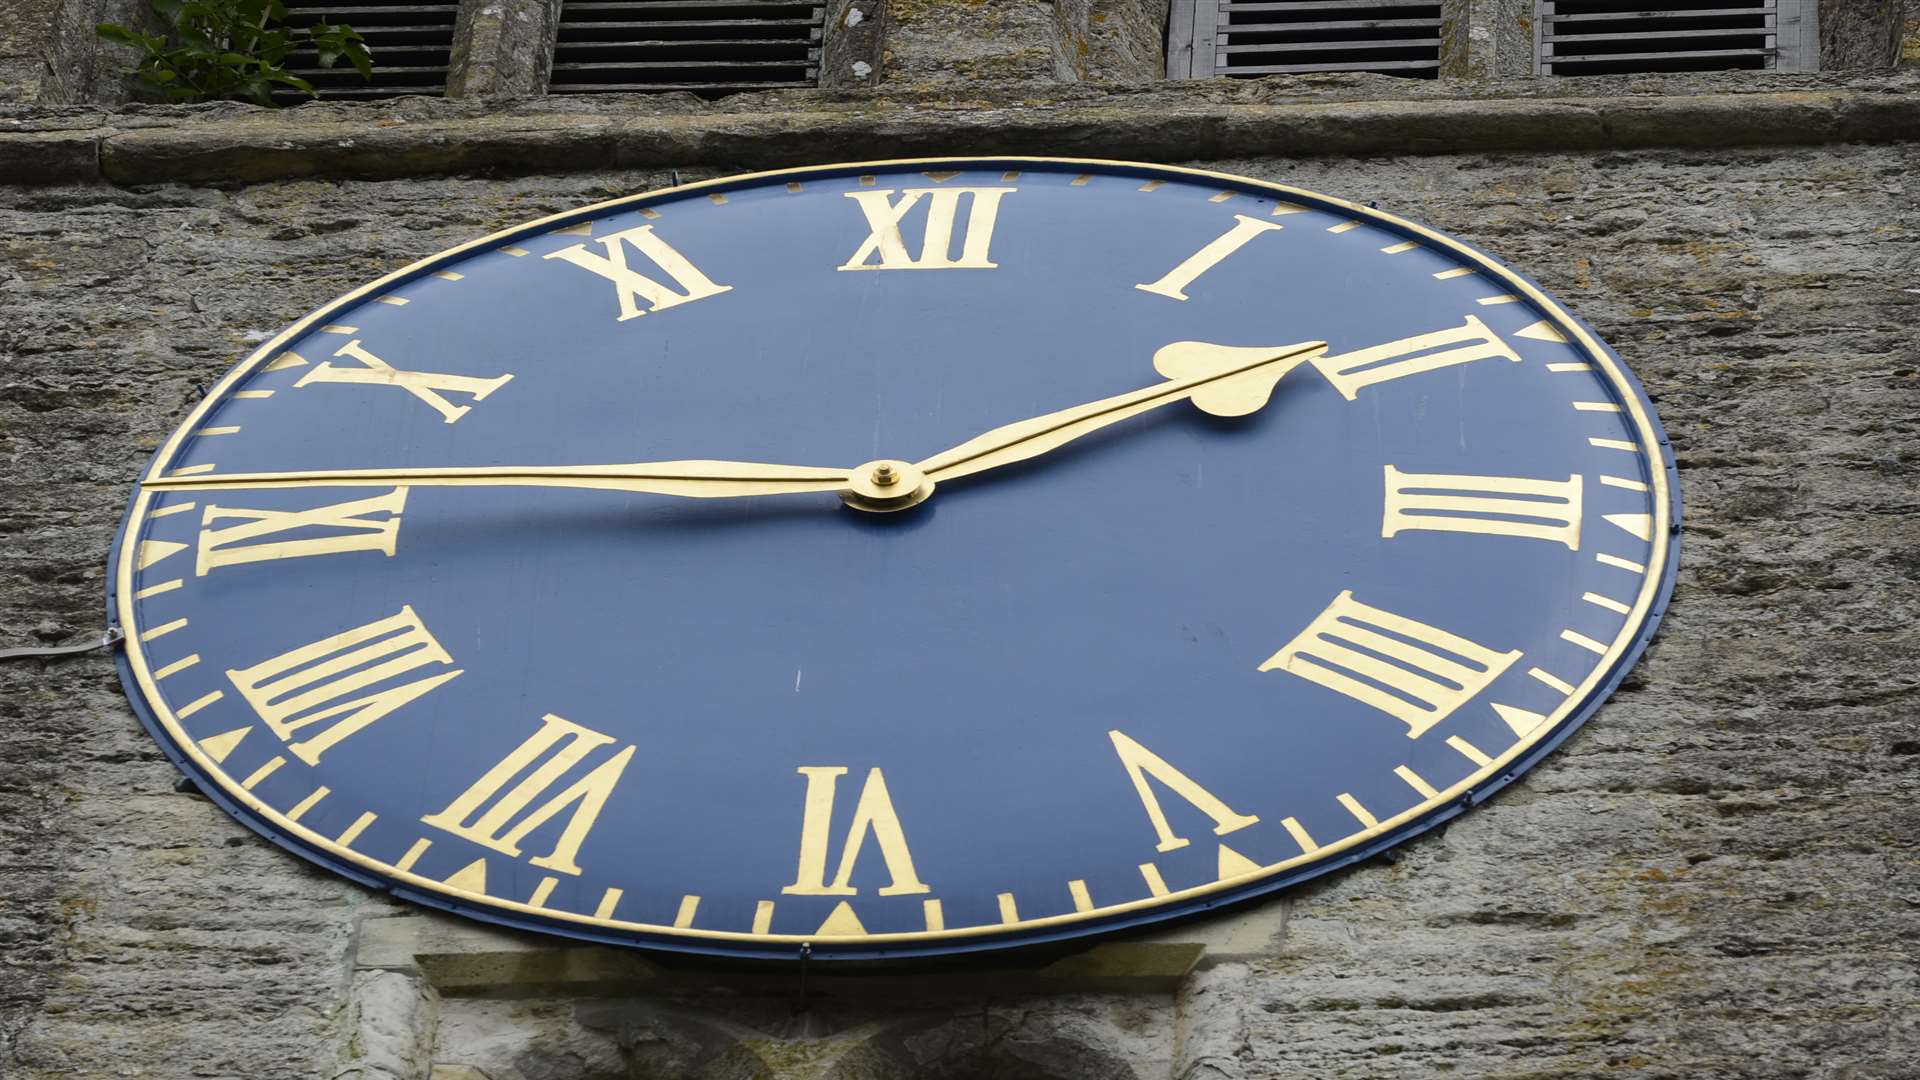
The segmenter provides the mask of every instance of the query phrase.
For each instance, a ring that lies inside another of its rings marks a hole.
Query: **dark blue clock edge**
[[[1240,907],[1357,864],[1442,825],[1503,790],[1567,740],[1605,703],[1651,644],[1672,599],[1680,558],[1681,494],[1670,442],[1643,385],[1614,349],[1583,318],[1562,308],[1614,362],[1624,384],[1644,407],[1648,424],[1657,436],[1669,494],[1667,549],[1662,577],[1639,633],[1580,707],[1496,777],[1395,830],[1333,857],[1281,874],[1187,900],[1030,931],[1010,931],[926,942],[835,944],[830,938],[799,947],[784,943],[763,945],[658,934],[604,932],[572,921],[505,913],[399,884],[278,831],[241,805],[176,747],[144,697],[124,647],[116,652],[116,669],[136,716],[173,765],[228,815],[280,847],[349,880],[419,906],[442,910],[488,924],[591,942],[693,956],[747,960],[833,960],[922,959],[1037,947],[1146,928],[1162,931],[1224,909]],[[989,157],[914,159],[834,164],[774,171],[838,177],[902,165],[963,168],[1096,166],[1122,176],[1200,176],[1271,195],[1275,189],[1266,182],[1178,166],[1093,159]],[[598,216],[611,205],[638,206],[676,196],[682,189],[669,188],[579,208],[438,253],[389,279],[376,279],[307,313],[302,319],[314,323],[354,303],[376,283],[392,286],[425,276],[483,243],[497,245]],[[106,615],[109,628],[117,628],[117,570],[140,491],[136,480],[107,559]],[[1545,292],[1535,280],[1481,249],[1443,233],[1472,256]],[[753,186],[773,174],[755,173],[700,183],[701,191],[722,192]],[[1418,234],[1401,227],[1397,216],[1368,205],[1377,225],[1418,240]],[[173,447],[171,439],[151,454],[139,474],[146,477]],[[1287,192],[1327,207],[1335,205],[1329,197],[1289,187]],[[227,374],[250,366],[268,350],[261,348],[238,363]]]

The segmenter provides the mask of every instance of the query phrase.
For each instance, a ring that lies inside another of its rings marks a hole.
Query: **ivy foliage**
[[[362,36],[348,25],[319,23],[307,28],[286,27],[287,10],[281,0],[151,0],[152,6],[168,26],[168,34],[153,35],[106,22],[95,27],[100,37],[138,49],[143,54],[135,75],[144,91],[168,101],[244,100],[272,107],[274,90],[284,88],[314,96],[312,84],[285,69],[288,57],[299,50],[314,49],[320,68],[331,68],[344,60],[364,78],[371,78],[372,58]]]

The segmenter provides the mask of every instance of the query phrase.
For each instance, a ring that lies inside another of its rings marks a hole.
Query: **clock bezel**
[[[213,386],[155,452],[140,477],[158,478],[208,411],[290,342],[340,311],[475,253],[622,209],[794,179],[852,176],[883,170],[1050,168],[1219,185],[1353,216],[1387,231],[1438,249],[1505,283],[1547,317],[1616,389],[1647,458],[1657,535],[1642,583],[1623,626],[1600,662],[1538,729],[1439,795],[1343,839],[1239,877],[1118,904],[1019,922],[840,938],[790,934],[759,934],[602,919],[459,890],[347,849],[289,819],[238,784],[200,750],[160,695],[137,632],[128,634],[118,658],[119,674],[136,713],[168,758],[225,812],[277,844],[354,882],[412,901],[495,924],[626,946],[737,957],[794,959],[806,943],[815,958],[919,957],[1015,947],[1157,925],[1266,896],[1359,862],[1448,821],[1507,786],[1568,738],[1604,703],[1651,642],[1665,613],[1677,573],[1680,519],[1677,472],[1667,438],[1641,385],[1611,347],[1530,279],[1470,245],[1383,210],[1290,186],[1212,170],[1116,160],[1037,156],[995,156],[898,159],[806,166],[728,176],[611,199],[530,221],[436,253],[349,291],[316,308],[262,344]],[[108,561],[108,625],[134,627],[134,550],[148,519],[151,491],[136,483]]]

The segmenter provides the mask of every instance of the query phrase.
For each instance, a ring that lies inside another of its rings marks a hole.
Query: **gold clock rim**
[[[945,166],[967,169],[1004,165],[1086,166],[1094,170],[1149,171],[1188,181],[1216,181],[1334,207],[1433,245],[1503,282],[1545,314],[1604,373],[1632,419],[1651,482],[1656,533],[1641,587],[1620,631],[1592,671],[1534,731],[1464,779],[1396,816],[1300,855],[1242,875],[1159,895],[1060,915],[939,930],[845,935],[751,933],[645,923],[556,910],[455,888],[366,856],[297,824],[238,784],[188,736],[159,691],[134,625],[134,558],[153,492],[141,485],[136,492],[120,537],[114,601],[118,625],[128,629],[125,656],[146,704],[182,754],[221,785],[223,793],[271,826],[330,857],[412,889],[540,922],[566,923],[629,934],[758,945],[899,946],[961,938],[1021,938],[1078,923],[1107,921],[1138,912],[1184,905],[1327,861],[1454,803],[1528,753],[1585,703],[1640,637],[1664,582],[1672,545],[1664,532],[1672,515],[1672,495],[1659,430],[1630,376],[1607,348],[1547,293],[1486,255],[1442,233],[1379,209],[1284,184],[1209,169],[1116,159],[1009,155],[912,158],[828,163],[730,175],[604,200],[519,224],[428,256],[330,300],[265,342],[214,385],[159,448],[142,480],[161,476],[187,436],[216,403],[288,343],[342,307],[442,261],[472,253],[561,222],[707,190],[819,173]]]

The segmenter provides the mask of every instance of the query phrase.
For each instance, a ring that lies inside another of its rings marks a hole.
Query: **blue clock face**
[[[112,610],[129,635],[123,673],[134,704],[170,756],[227,810],[300,855],[413,900],[520,927],[655,947],[777,957],[911,955],[1017,944],[1135,926],[1269,891],[1357,860],[1459,813],[1530,766],[1595,709],[1649,639],[1671,584],[1678,516],[1668,452],[1652,409],[1616,356],[1534,284],[1462,244],[1384,213],[1273,184],[1196,171],[1086,161],[997,159],[852,165],[732,178],[607,203],[512,230],[423,261],[309,314],[230,373],[161,449],[135,494],[115,556]]]

